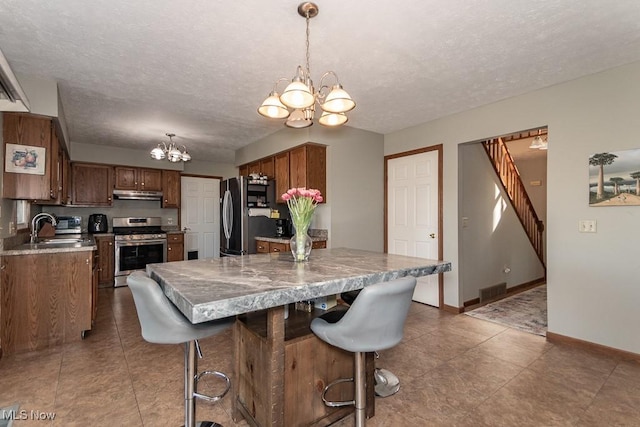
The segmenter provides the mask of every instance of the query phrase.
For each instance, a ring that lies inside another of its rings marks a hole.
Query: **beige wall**
[[[637,308],[640,292],[636,242],[639,237],[640,207],[593,208],[588,206],[588,158],[592,153],[640,148],[636,135],[640,129],[640,63],[635,63],[516,97],[393,133],[385,136],[385,155],[442,143],[444,147],[444,240],[444,258],[453,262],[453,271],[445,274],[445,304],[461,305],[462,296],[459,290],[459,267],[458,144],[548,125],[549,143],[547,170],[548,191],[547,202],[548,319],[551,332],[640,354],[640,337],[635,326],[640,324],[640,312]],[[579,234],[577,224],[580,219],[596,219],[598,232],[594,234]]]
[[[230,177],[237,175],[237,167],[231,164],[207,162],[195,160],[186,163],[180,162],[173,163],[166,160],[155,160],[151,158],[148,150],[138,150],[112,147],[93,144],[86,144],[73,142],[71,160],[89,162],[118,165],[130,165],[130,166],[178,170],[188,173],[202,175]]]
[[[308,142],[313,142],[327,145],[327,203],[319,206],[314,217],[312,228],[324,228],[329,230],[328,246],[333,247],[347,247],[383,251],[383,208],[384,194],[383,149],[383,135],[348,127],[331,129],[315,124],[310,128],[298,130],[285,128],[261,140],[242,148],[236,152],[236,164],[240,165],[287,149]]]

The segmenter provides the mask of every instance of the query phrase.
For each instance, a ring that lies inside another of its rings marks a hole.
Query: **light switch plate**
[[[597,224],[596,220],[579,220],[579,232],[586,233],[596,233],[597,231]]]

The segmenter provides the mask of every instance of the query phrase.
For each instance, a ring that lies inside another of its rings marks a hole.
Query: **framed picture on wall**
[[[592,154],[589,158],[589,206],[599,207],[606,206],[640,206],[640,149],[598,153]]]
[[[11,173],[31,174],[40,175],[44,175],[45,171],[46,153],[46,149],[43,147],[31,146],[12,144],[6,144],[5,161],[5,171]]]

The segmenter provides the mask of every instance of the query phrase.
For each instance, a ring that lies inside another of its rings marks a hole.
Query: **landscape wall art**
[[[640,149],[598,153],[589,156],[589,206],[599,207],[604,206],[640,206]]]

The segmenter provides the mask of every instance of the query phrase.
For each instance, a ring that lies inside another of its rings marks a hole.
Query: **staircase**
[[[546,269],[544,258],[543,238],[544,224],[538,217],[530,200],[515,164],[504,142],[501,138],[497,138],[488,141],[484,141],[482,144],[496,172],[500,179],[512,205],[543,267]]]

